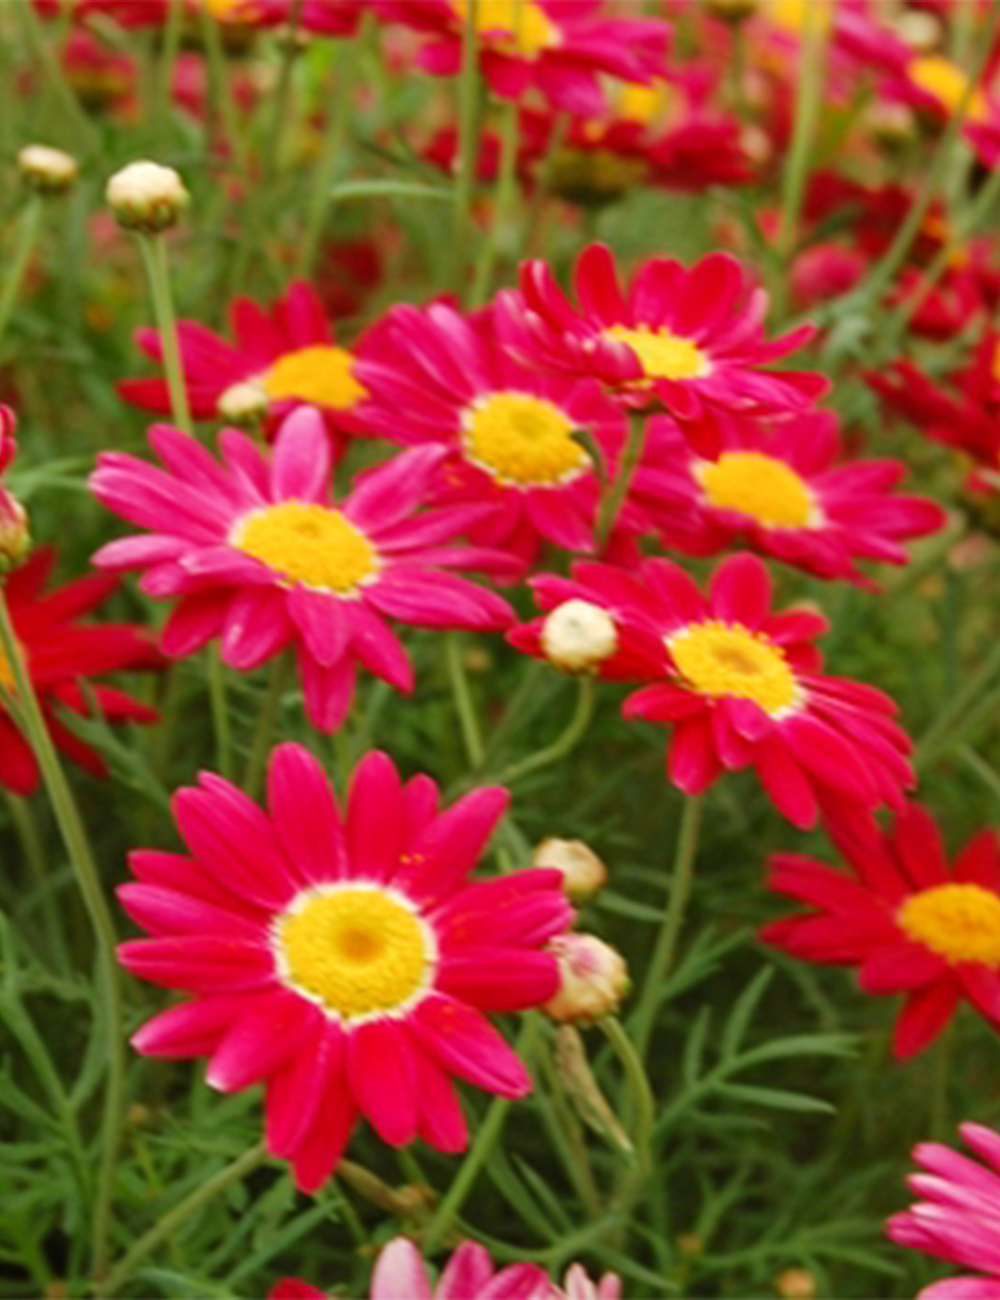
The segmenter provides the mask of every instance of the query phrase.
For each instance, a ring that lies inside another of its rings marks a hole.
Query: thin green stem
[[[485,756],[485,750],[482,734],[465,667],[463,656],[464,641],[460,633],[451,633],[445,637],[445,656],[450,685],[470,768],[481,769]]]
[[[101,1279],[106,1266],[113,1190],[121,1136],[125,1073],[124,1022],[121,982],[116,955],[117,936],[80,813],[66,779],[21,651],[4,593],[0,589],[0,643],[12,672],[21,718],[40,769],[73,870],[91,920],[97,944],[100,993],[106,1017],[108,1070],[103,1112],[100,1167],[98,1171],[93,1218],[93,1265],[95,1278]]]
[[[281,161],[282,144],[284,139],[286,122],[292,102],[292,91],[294,67],[299,54],[298,34],[303,0],[292,0],[288,18],[288,24],[283,36],[283,44],[277,84],[274,91],[273,110],[262,160],[262,183],[265,189],[278,173]]]
[[[641,1060],[645,1060],[656,1019],[664,981],[674,962],[692,883],[703,808],[703,795],[685,798],[671,876],[671,887],[662,925],[645,978],[640,998],[633,1019],[635,1046]]]
[[[948,733],[957,726],[962,717],[989,687],[1000,670],[1000,645],[998,645],[969,679],[964,687],[955,694],[947,706],[918,740],[915,759],[918,770],[927,764],[949,740]]]
[[[348,123],[352,109],[352,94],[354,86],[354,72],[360,58],[361,38],[356,42],[340,50],[335,69],[336,83],[330,106],[323,152],[314,169],[312,188],[307,207],[305,227],[297,267],[298,276],[305,278],[312,274],[318,254],[330,202],[330,191],[343,157]]]
[[[588,676],[579,676],[577,702],[572,717],[563,732],[552,743],[521,760],[507,766],[498,773],[495,779],[498,784],[508,785],[558,762],[578,744],[585,734],[593,717],[595,698],[593,679]]]
[[[799,220],[824,96],[824,68],[828,34],[825,9],[820,4],[810,3],[805,6],[805,23],[800,61],[797,99],[791,143],[783,179],[783,197],[778,239],[778,250],[783,264],[787,264],[797,245]]]
[[[185,0],[169,0],[167,17],[157,70],[157,82],[155,87],[153,128],[159,148],[163,147],[171,118],[173,98],[173,76],[180,43],[181,31],[185,16]]]
[[[166,245],[163,235],[158,233],[150,235],[142,234],[137,236],[147,276],[153,306],[154,318],[160,335],[165,373],[174,421],[181,430],[190,434],[193,429],[178,339],[177,327],[170,282]]]
[[[635,1166],[629,1177],[623,1181],[620,1201],[629,1206],[650,1175],[652,1166],[652,1145],[655,1105],[640,1050],[625,1031],[619,1020],[614,1017],[606,1017],[599,1022],[599,1026],[607,1038],[621,1065],[625,1076],[629,1100],[628,1111],[633,1120],[631,1137],[635,1155]]]
[[[588,1155],[583,1129],[568,1097],[559,1069],[547,1045],[542,1047],[538,1056],[539,1068],[546,1082],[554,1116],[563,1134],[567,1170],[590,1217],[594,1219],[599,1217],[602,1209],[599,1192]]]
[[[218,647],[211,644],[206,650],[206,669],[216,747],[217,767],[220,774],[228,779],[232,776],[232,739],[228,708],[225,669]]]
[[[479,74],[477,17],[479,0],[467,0],[462,46],[461,68],[458,86],[459,151],[455,198],[454,225],[454,283],[459,294],[465,288],[472,206],[479,149]]]
[[[509,100],[504,102],[501,132],[501,150],[497,183],[495,192],[493,217],[487,239],[477,265],[471,301],[473,307],[480,307],[489,297],[498,260],[509,239],[509,231],[517,195],[517,164],[520,140],[520,113],[518,100]]]
[[[26,860],[33,874],[40,899],[46,939],[61,971],[70,971],[71,964],[66,942],[60,923],[58,908],[52,892],[45,852],[29,802],[26,798],[5,791],[8,809]]]
[[[18,298],[31,257],[35,247],[40,227],[42,210],[45,201],[39,194],[32,194],[24,207],[14,247],[9,257],[6,273],[0,293],[0,339],[1,343]]]
[[[99,152],[101,148],[101,138],[88,117],[64,73],[62,65],[49,43],[40,18],[33,3],[13,4],[12,10],[21,24],[24,37],[58,101],[61,121],[70,123],[77,134],[80,147],[88,152]]]
[[[644,412],[630,411],[627,440],[615,475],[606,486],[600,505],[596,530],[596,548],[599,555],[604,550],[612,534],[641,455],[645,439],[646,417]]]
[[[101,1296],[109,1298],[116,1294],[142,1261],[187,1221],[191,1216],[218,1196],[228,1187],[246,1177],[266,1161],[267,1151],[264,1142],[259,1142],[203,1183],[159,1219],[157,1223],[136,1241],[107,1277],[101,1289]]]
[[[288,681],[291,662],[288,654],[282,653],[271,663],[268,681],[255,728],[243,783],[243,789],[252,799],[256,797],[273,736],[281,699]]]
[[[954,1067],[955,1021],[951,1020],[931,1050],[931,1071],[930,1106],[928,1136],[935,1141],[943,1141],[948,1135],[949,1111],[949,1085]]]

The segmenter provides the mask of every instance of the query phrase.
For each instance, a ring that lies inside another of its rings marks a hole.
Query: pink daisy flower
[[[666,418],[653,418],[648,429],[643,462],[633,481],[633,496],[657,528],[663,545],[690,555],[715,555],[741,540],[759,551],[824,578],[865,582],[855,560],[864,559],[903,565],[909,559],[901,541],[937,531],[945,524],[945,512],[929,499],[892,493],[907,470],[902,462],[893,460],[842,461],[835,413],[811,410],[769,423],[745,417],[681,426]]]
[[[909,104],[929,119],[943,125],[965,105],[962,133],[981,162],[988,167],[994,167],[1000,159],[1000,102],[988,86],[971,86],[967,74],[958,64],[941,54],[931,53],[912,56],[895,70],[895,75],[884,81],[881,91],[885,97]]]
[[[451,1256],[435,1286],[416,1246],[406,1238],[398,1237],[387,1244],[380,1252],[372,1278],[370,1300],[538,1300],[621,1300],[621,1279],[608,1273],[596,1284],[590,1280],[581,1265],[574,1263],[567,1272],[563,1288],[554,1285],[539,1266],[527,1263],[513,1264],[496,1272],[485,1247],[472,1241],[463,1242]],[[300,1279],[287,1278],[274,1285],[267,1300],[324,1300],[325,1294]]]
[[[358,413],[367,393],[355,374],[356,355],[363,353],[367,340],[362,337],[351,351],[337,344],[323,305],[313,286],[298,280],[267,311],[248,298],[236,298],[229,309],[233,343],[195,321],[183,320],[177,326],[188,402],[194,419],[237,419],[247,410],[263,412],[271,431],[298,405],[308,404],[321,410],[332,434],[360,433],[364,427]],[[172,408],[165,378],[123,380],[117,391],[128,402],[155,413],[170,414]],[[137,332],[137,344],[146,355],[162,365],[162,346],[158,330],[146,327]]]
[[[530,564],[545,540],[570,551],[590,551],[600,484],[593,453],[575,433],[587,429],[601,454],[603,474],[611,471],[624,437],[624,418],[596,383],[543,374],[516,361],[499,345],[492,311],[467,318],[443,302],[423,308],[396,306],[380,327],[380,346],[357,370],[371,397],[365,416],[369,428],[396,442],[444,445],[451,453],[441,467],[434,499],[446,505],[481,503],[485,515],[471,535],[480,543],[504,547]]]
[[[697,419],[708,409],[749,410],[774,413],[802,409],[827,392],[829,382],[820,374],[764,369],[767,364],[807,344],[816,331],[807,325],[769,341],[762,330],[770,299],[762,287],[752,287],[738,260],[725,253],[710,254],[689,270],[674,259],[652,258],[637,269],[624,292],[620,288],[611,251],[603,244],[592,244],[579,256],[574,273],[577,306],[564,295],[547,263],[538,259],[522,264],[519,291],[508,290],[499,295],[508,344],[530,363],[563,374],[597,377],[628,406],[644,409],[659,403],[683,419]]]
[[[671,31],[667,23],[643,18],[610,16],[600,0],[478,0],[475,18],[480,45],[481,71],[493,92],[506,99],[520,99],[531,89],[541,94],[552,106],[578,115],[593,116],[603,112],[607,104],[600,77],[605,73],[629,81],[648,82],[660,71],[669,51]],[[436,75],[453,76],[460,71],[463,34],[467,13],[467,0],[374,0],[380,17],[426,33],[429,39],[418,55],[421,67]]]
[[[199,787],[182,789],[174,797],[174,814],[191,856],[139,850],[130,859],[136,882],[118,891],[125,909],[152,937],[127,942],[119,948],[121,962],[133,975],[193,996],[143,1025],[132,1042],[144,1054],[180,1059],[209,1057],[208,1082],[227,1093],[265,1083],[268,1150],[292,1162],[300,1189],[315,1190],[331,1175],[361,1115],[389,1145],[402,1146],[419,1138],[448,1153],[466,1148],[466,1124],[451,1080],[459,1078],[504,1097],[520,1098],[532,1088],[526,1068],[484,1016],[541,1006],[559,987],[556,961],[543,946],[573,918],[557,871],[534,869],[477,883],[468,877],[508,803],[506,790],[482,787],[440,813],[435,782],[422,774],[404,784],[386,754],[370,752],[355,771],[344,810],[340,810],[319,762],[302,746],[284,743],[270,755],[266,813],[223,778],[203,772]]]
[[[898,813],[892,832],[882,833],[866,822],[834,827],[836,841],[853,872],[849,877],[819,861],[797,855],[779,855],[770,860],[770,889],[796,899],[815,910],[776,921],[762,930],[763,940],[799,958],[825,964],[859,966],[861,989],[875,995],[904,993],[907,1000],[896,1027],[895,1054],[902,1060],[923,1049],[944,1027],[964,999],[995,1026],[1000,1027],[1000,845],[994,832],[986,831],[973,839],[949,867],[938,828],[929,812],[910,804]]]
[[[743,554],[727,558],[715,572],[706,598],[683,569],[664,559],[647,559],[634,574],[591,562],[575,564],[572,579],[543,574],[531,581],[540,608],[548,612],[569,601],[581,600],[609,611],[618,633],[615,653],[600,665],[602,678],[652,682],[625,700],[623,715],[673,726],[668,765],[669,778],[688,795],[704,792],[723,772],[753,767],[777,809],[798,827],[811,827],[820,811],[827,817],[902,803],[902,790],[914,780],[907,758],[911,743],[894,719],[897,707],[887,696],[867,685],[822,673],[822,659],[813,641],[827,628],[822,616],[802,609],[772,614],[770,576],[759,558]],[[510,632],[507,639],[526,653],[543,655],[544,617]]]
[[[270,455],[239,431],[223,430],[219,437],[221,464],[195,440],[168,426],[153,426],[149,440],[165,465],[163,470],[126,453],[102,453],[90,484],[96,496],[109,509],[152,534],[116,540],[100,550],[93,561],[103,568],[144,571],[141,588],[152,597],[179,600],[162,634],[164,651],[174,657],[187,656],[218,636],[224,662],[241,671],[255,668],[291,644],[296,650],[309,718],[318,729],[331,732],[341,724],[352,699],[357,662],[404,693],[413,689],[413,671],[405,651],[384,618],[426,628],[498,630],[511,623],[511,610],[498,596],[446,570],[458,567],[509,573],[510,559],[500,552],[451,543],[480,514],[474,506],[418,513],[445,453],[441,447],[415,448],[357,477],[347,497],[334,503],[331,486],[331,451],[319,413],[303,407],[282,424]]]

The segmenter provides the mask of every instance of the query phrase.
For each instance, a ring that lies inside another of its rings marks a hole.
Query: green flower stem
[[[822,109],[825,83],[824,71],[828,34],[822,6],[810,2],[805,8],[805,27],[800,58],[798,90],[792,137],[787,164],[784,172],[782,207],[778,238],[778,251],[783,265],[791,259],[797,243],[799,220],[813,153],[816,133]]]
[[[694,872],[703,807],[703,795],[685,798],[672,871],[670,895],[667,904],[663,924],[652,955],[633,1022],[635,1047],[641,1062],[645,1060],[655,1023],[664,981],[674,962]]]
[[[357,40],[348,45],[338,41],[339,52],[335,68],[336,82],[329,113],[323,152],[315,167],[297,268],[298,277],[307,278],[312,274],[318,254],[330,201],[330,191],[342,160],[351,112],[356,69],[360,63],[366,35],[363,29]],[[370,23],[371,15],[365,14],[363,24]]]
[[[40,895],[46,941],[60,970],[65,973],[70,972],[71,964],[65,937],[61,926],[57,904],[52,892],[45,852],[28,799],[5,791],[8,809],[26,860],[33,874]]]
[[[0,293],[0,343],[3,338],[22,286],[38,237],[44,200],[40,195],[32,193],[24,207],[14,247],[7,262],[7,270]]]
[[[601,500],[596,531],[596,549],[598,554],[602,553],[613,532],[614,527],[630,486],[633,475],[641,456],[645,439],[646,417],[644,412],[630,411],[627,440],[619,462],[617,474],[608,483]]]
[[[470,767],[474,769],[482,768],[485,756],[485,747],[463,659],[464,641],[460,633],[451,633],[445,637],[445,653],[448,675],[456,711]]]
[[[171,119],[173,100],[173,76],[180,45],[181,31],[185,15],[185,0],[169,0],[165,29],[157,68],[154,101],[154,120],[151,124],[157,140],[158,147],[163,149]]]
[[[554,1118],[561,1132],[565,1165],[589,1217],[593,1219],[599,1218],[602,1210],[600,1196],[588,1155],[583,1128],[567,1095],[565,1086],[548,1044],[541,1048],[538,1057],[539,1068],[545,1080]]]
[[[473,1144],[448,1191],[441,1201],[423,1239],[424,1253],[430,1255],[440,1246],[472,1190],[478,1176],[500,1138],[512,1101],[498,1096],[490,1104],[484,1120],[477,1130]],[[537,1016],[529,1014],[525,1018],[523,1027],[514,1049],[524,1061],[532,1056],[539,1032]]]
[[[223,140],[234,153],[237,173],[245,174],[246,168],[242,137],[237,120],[234,101],[230,89],[228,70],[217,19],[212,16],[206,6],[202,5],[198,7],[202,38],[206,53],[207,85],[207,130],[210,143],[214,140],[221,124]]]
[[[174,421],[182,431],[192,435],[193,427],[185,383],[169,274],[166,245],[162,233],[148,235],[140,234],[137,238],[145,268],[152,301],[154,317],[161,339],[164,367]]]
[[[1000,672],[1000,644],[992,651],[978,669],[968,680],[965,686],[954,695],[947,706],[918,740],[914,761],[918,770],[923,769],[954,737],[948,734],[957,731],[963,716],[985,692]]]
[[[256,798],[270,748],[278,715],[280,703],[288,681],[291,662],[289,654],[282,652],[271,663],[268,680],[252,741],[242,788],[252,798]]]
[[[277,82],[273,99],[274,107],[270,122],[262,160],[261,179],[265,192],[279,171],[286,124],[292,103],[293,75],[296,61],[300,52],[297,42],[303,0],[292,0],[289,12]]]
[[[620,1201],[629,1206],[650,1176],[652,1168],[652,1146],[655,1104],[640,1052],[616,1017],[607,1017],[598,1022],[622,1067],[628,1091],[628,1113],[631,1118],[631,1138],[635,1155],[635,1167],[621,1185]]]
[[[217,645],[211,645],[206,648],[206,667],[213,725],[216,745],[217,767],[220,774],[229,780],[233,775],[231,726],[229,721],[225,667]]]
[[[574,748],[584,736],[593,717],[595,698],[593,679],[588,676],[579,676],[577,704],[569,723],[559,737],[549,745],[519,761],[504,768],[493,778],[498,784],[509,785],[559,761]]]
[[[461,65],[458,87],[459,149],[458,171],[455,190],[454,229],[454,284],[460,295],[465,289],[472,207],[479,148],[479,70],[477,16],[479,0],[468,0],[463,35]]]
[[[33,3],[16,3],[10,7],[21,26],[23,35],[46,80],[56,97],[60,112],[60,120],[71,125],[77,136],[80,148],[89,153],[101,152],[101,137],[87,115],[64,73],[62,65],[50,44],[41,20]]]
[[[108,1300],[117,1293],[142,1261],[198,1211],[217,1197],[228,1187],[246,1177],[266,1161],[267,1151],[264,1143],[260,1142],[245,1152],[199,1186],[159,1219],[157,1223],[136,1241],[104,1281],[100,1293],[102,1300]]]
[[[477,265],[471,303],[473,307],[481,307],[489,297],[498,260],[509,236],[509,231],[517,197],[517,163],[520,140],[520,117],[518,100],[509,100],[504,103],[501,131],[501,151],[497,183],[495,193],[493,217],[487,239]]]
[[[12,671],[23,725],[41,771],[55,816],[94,930],[97,945],[100,994],[106,1015],[108,1068],[101,1136],[101,1155],[94,1202],[92,1247],[94,1275],[99,1279],[106,1268],[113,1188],[121,1136],[125,1072],[125,1037],[121,981],[116,955],[117,936],[81,816],[64,774],[21,652],[7,604],[6,593],[0,588],[0,643]]]

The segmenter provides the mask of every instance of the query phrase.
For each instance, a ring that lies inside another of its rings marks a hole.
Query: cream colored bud
[[[40,193],[47,194],[58,194],[69,190],[77,180],[79,169],[76,161],[69,153],[41,144],[32,144],[22,148],[17,155],[17,162],[20,173],[26,184]]]
[[[867,109],[864,116],[864,121],[874,140],[886,149],[896,149],[911,142],[917,135],[917,122],[912,110],[906,104],[875,101]]]
[[[933,13],[916,9],[905,9],[892,20],[891,24],[897,36],[915,52],[921,54],[931,54],[941,49],[945,33],[941,22]]]
[[[543,1009],[552,1020],[568,1022],[588,1022],[597,1020],[614,1013],[629,990],[630,983],[627,966],[620,953],[593,935],[569,933],[558,937],[551,942],[548,949],[557,959],[561,983],[559,990]]]
[[[0,486],[0,573],[4,573],[21,564],[27,557],[31,548],[31,541],[28,515],[24,507],[10,492],[6,487]]]
[[[157,233],[173,226],[189,202],[189,195],[179,174],[174,170],[149,161],[140,161],[128,165],[111,177],[106,190],[106,199],[120,225],[124,228],[147,234]]]
[[[269,402],[267,393],[261,385],[248,381],[232,385],[223,391],[217,400],[216,406],[218,414],[224,419],[240,426],[253,425],[265,417]]]
[[[533,867],[558,870],[562,875],[564,891],[572,901],[583,901],[597,894],[606,884],[608,877],[607,869],[602,859],[581,840],[569,840],[551,837],[544,840],[535,849],[533,855]]]
[[[541,646],[546,658],[558,668],[571,673],[581,673],[591,671],[613,655],[617,648],[617,632],[611,615],[601,607],[581,599],[572,599],[558,606],[545,619],[541,633]]]
[[[817,1283],[815,1278],[809,1271],[799,1268],[784,1270],[775,1280],[775,1289],[778,1296],[785,1300],[814,1300],[817,1294]]]

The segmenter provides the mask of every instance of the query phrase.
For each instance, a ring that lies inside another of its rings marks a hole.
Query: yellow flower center
[[[689,686],[701,694],[715,698],[728,697],[751,700],[772,716],[782,713],[797,704],[799,693],[795,675],[788,663],[782,649],[765,636],[742,625],[710,620],[700,623],[691,624],[667,639],[667,645],[678,671]]]
[[[632,328],[616,324],[604,331],[605,336],[627,344],[636,355],[647,379],[687,380],[702,377],[711,368],[708,359],[691,340],[678,336],[666,329],[653,329],[647,326]]]
[[[589,463],[588,453],[572,438],[573,424],[563,411],[547,400],[516,392],[498,392],[474,403],[463,412],[463,442],[467,455],[501,482],[518,485],[550,485],[560,483],[585,469]]]
[[[908,937],[950,962],[973,962],[1000,967],[1000,899],[991,891],[973,883],[949,883],[922,891],[910,897],[899,910],[898,922]]]
[[[907,65],[907,74],[913,84],[935,99],[948,114],[957,112],[969,90],[969,80],[961,68],[950,60],[942,56],[932,55],[914,59]],[[989,104],[982,90],[977,89],[972,92],[966,107],[965,116],[972,121],[984,121],[989,115]]]
[[[668,106],[677,101],[677,93],[672,87],[663,81],[648,85],[634,82],[624,82],[621,87],[618,104],[619,116],[629,121],[647,125],[660,116]]]
[[[833,19],[836,0],[771,0],[768,10],[768,16],[773,23],[791,32],[800,33],[806,28],[807,22],[818,22],[821,31],[825,31],[830,25]]]
[[[322,345],[303,348],[280,357],[262,377],[261,382],[271,400],[296,399],[336,410],[347,410],[358,404],[367,394],[365,389],[353,375],[354,358],[350,352],[339,347]]]
[[[723,452],[718,461],[703,461],[695,468],[695,475],[705,492],[709,503],[717,509],[738,512],[765,526],[777,528],[805,528],[815,519],[815,504],[811,490],[801,477],[783,461],[755,451]]]
[[[377,551],[367,537],[339,511],[318,504],[287,501],[251,513],[240,520],[231,538],[233,546],[265,564],[288,581],[347,596],[355,593],[358,586],[375,573],[378,565]]]
[[[426,926],[401,896],[374,886],[360,885],[304,894],[277,920],[276,943],[279,964],[290,983],[325,1007],[327,1011],[347,1020],[398,1010],[425,987],[436,956],[433,938]]]
[[[558,44],[559,31],[540,5],[532,0],[478,0],[475,15],[476,30],[480,37],[490,37],[508,51],[529,59],[534,59],[542,52]],[[453,8],[463,25],[468,16],[468,0],[452,0]]]

